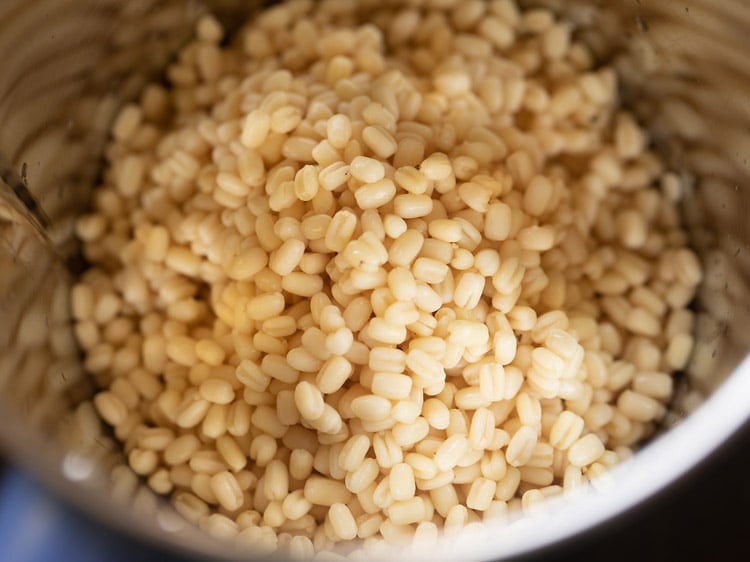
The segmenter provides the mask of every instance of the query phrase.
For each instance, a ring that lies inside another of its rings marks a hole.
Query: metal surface
[[[149,77],[156,76],[186,37],[198,13],[207,6],[236,21],[251,3],[138,0],[4,0],[0,7],[0,176],[0,239],[0,407],[5,423],[0,426],[0,445],[56,493],[107,523],[145,540],[156,541],[186,552],[235,556],[179,521],[169,509],[143,490],[135,493],[134,507],[124,507],[110,498],[109,468],[117,461],[116,446],[107,436],[80,434],[89,410],[78,406],[93,390],[80,365],[69,322],[67,298],[70,258],[75,254],[71,220],[84,208],[91,189],[95,185],[107,128],[117,106],[136,95]],[[670,420],[676,425],[611,474],[612,487],[565,504],[546,515],[492,531],[484,540],[454,541],[465,559],[491,559],[527,551],[578,533],[632,506],[690,469],[730,436],[750,414],[750,365],[740,362],[750,347],[750,248],[748,160],[750,156],[750,62],[744,55],[750,24],[750,5],[743,0],[546,1],[578,22],[578,30],[602,60],[614,60],[624,78],[623,95],[651,126],[653,137],[670,164],[691,179],[684,215],[695,247],[700,251],[707,274],[699,299],[698,345]],[[29,190],[44,215],[29,213],[16,196],[20,186]],[[38,236],[39,215],[50,218],[46,236]],[[700,395],[710,396],[699,408]],[[451,557],[446,547],[440,557]]]

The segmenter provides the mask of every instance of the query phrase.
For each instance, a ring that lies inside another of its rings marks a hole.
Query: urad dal
[[[167,86],[150,84],[138,102],[124,107],[113,125],[102,186],[94,193],[92,211],[76,224],[90,268],[72,290],[72,306],[86,367],[102,390],[92,400],[101,417],[113,427],[131,467],[155,492],[170,496],[181,515],[217,536],[262,549],[288,548],[296,557],[339,546],[369,552],[381,542],[419,542],[519,508],[532,513],[544,499],[583,485],[620,460],[654,431],[673,392],[673,373],[684,367],[692,348],[690,303],[702,273],[678,220],[676,178],[649,148],[648,134],[619,103],[614,69],[598,66],[569,23],[540,8],[522,12],[511,0],[314,2],[289,1],[259,13],[224,47],[222,27],[208,15],[167,72]]]

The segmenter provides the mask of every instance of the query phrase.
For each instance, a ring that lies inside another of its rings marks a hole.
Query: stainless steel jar
[[[107,435],[81,432],[93,410],[80,406],[93,390],[81,366],[68,315],[68,286],[76,271],[72,221],[84,208],[96,180],[107,129],[115,110],[160,71],[189,33],[192,24],[204,9],[214,10],[231,26],[258,3],[238,1],[132,0],[5,0],[0,7],[0,288],[0,409],[4,417],[0,435],[2,450],[24,466],[54,492],[103,521],[134,536],[191,552],[231,557],[237,554],[192,530],[135,480],[113,483],[110,469],[117,461],[116,447]],[[696,349],[662,434],[609,476],[609,485],[514,526],[500,526],[481,540],[453,541],[465,559],[492,559],[526,552],[568,538],[634,506],[693,467],[732,435],[750,414],[750,365],[744,359],[750,346],[750,188],[748,162],[750,155],[750,64],[745,49],[750,28],[750,6],[743,0],[635,0],[549,0],[542,2],[568,14],[599,58],[615,62],[623,75],[623,96],[649,126],[656,144],[671,166],[683,173],[690,190],[682,213],[694,246],[702,256],[706,277],[697,305]],[[450,557],[451,548],[444,548],[437,557]]]

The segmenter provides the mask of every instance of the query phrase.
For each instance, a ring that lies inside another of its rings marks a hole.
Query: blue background
[[[120,562],[145,561],[174,562],[176,558],[165,553],[144,547],[125,537],[109,532],[83,515],[65,506],[48,495],[26,475],[11,467],[4,468],[0,477],[0,562],[54,562],[58,561],[81,562]]]

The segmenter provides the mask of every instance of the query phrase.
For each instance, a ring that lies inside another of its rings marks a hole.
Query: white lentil
[[[651,421],[659,417],[665,408],[658,402],[651,397],[629,390],[625,390],[619,397],[617,401],[617,405],[619,409],[624,415],[633,420],[642,422]]]
[[[342,503],[334,503],[330,508],[328,512],[328,518],[331,523],[334,532],[340,540],[350,540],[356,538],[358,529],[357,524],[351,512],[347,506]]]
[[[528,426],[521,426],[514,434],[509,443],[506,452],[506,459],[510,465],[516,467],[524,465],[530,459],[537,441],[537,431]]]
[[[314,505],[331,506],[336,503],[346,504],[352,495],[346,488],[343,483],[330,479],[318,476],[312,476],[306,480],[304,487],[304,497]]]
[[[433,210],[433,199],[426,194],[410,193],[409,194],[399,195],[394,198],[394,210],[402,219],[412,219],[429,215]]]
[[[469,449],[470,445],[468,439],[463,435],[453,435],[447,439],[440,445],[435,453],[435,463],[439,471],[445,471],[449,470],[457,465],[460,459]]]
[[[377,395],[391,400],[406,399],[409,395],[412,388],[412,382],[411,378],[403,374],[383,372],[378,372],[373,375],[371,386],[372,391]]]
[[[335,392],[341,388],[352,373],[353,369],[351,363],[343,357],[339,356],[334,356],[327,360],[320,370],[317,376],[317,383],[321,392],[328,394]]]
[[[211,477],[210,484],[212,490],[221,506],[229,511],[234,511],[238,509],[242,506],[244,499],[243,493],[236,479],[231,472],[225,471],[216,474]]]
[[[358,156],[350,162],[350,168],[352,176],[364,183],[372,183],[383,179],[385,173],[385,169],[382,163],[378,160],[371,158],[362,156]]]
[[[128,413],[128,408],[113,392],[99,392],[94,399],[94,404],[99,415],[109,424],[113,426],[118,426],[124,421]]]
[[[599,438],[594,434],[588,434],[575,442],[568,451],[568,458],[570,463],[575,466],[581,467],[589,465],[598,459],[605,451],[604,446]]]

